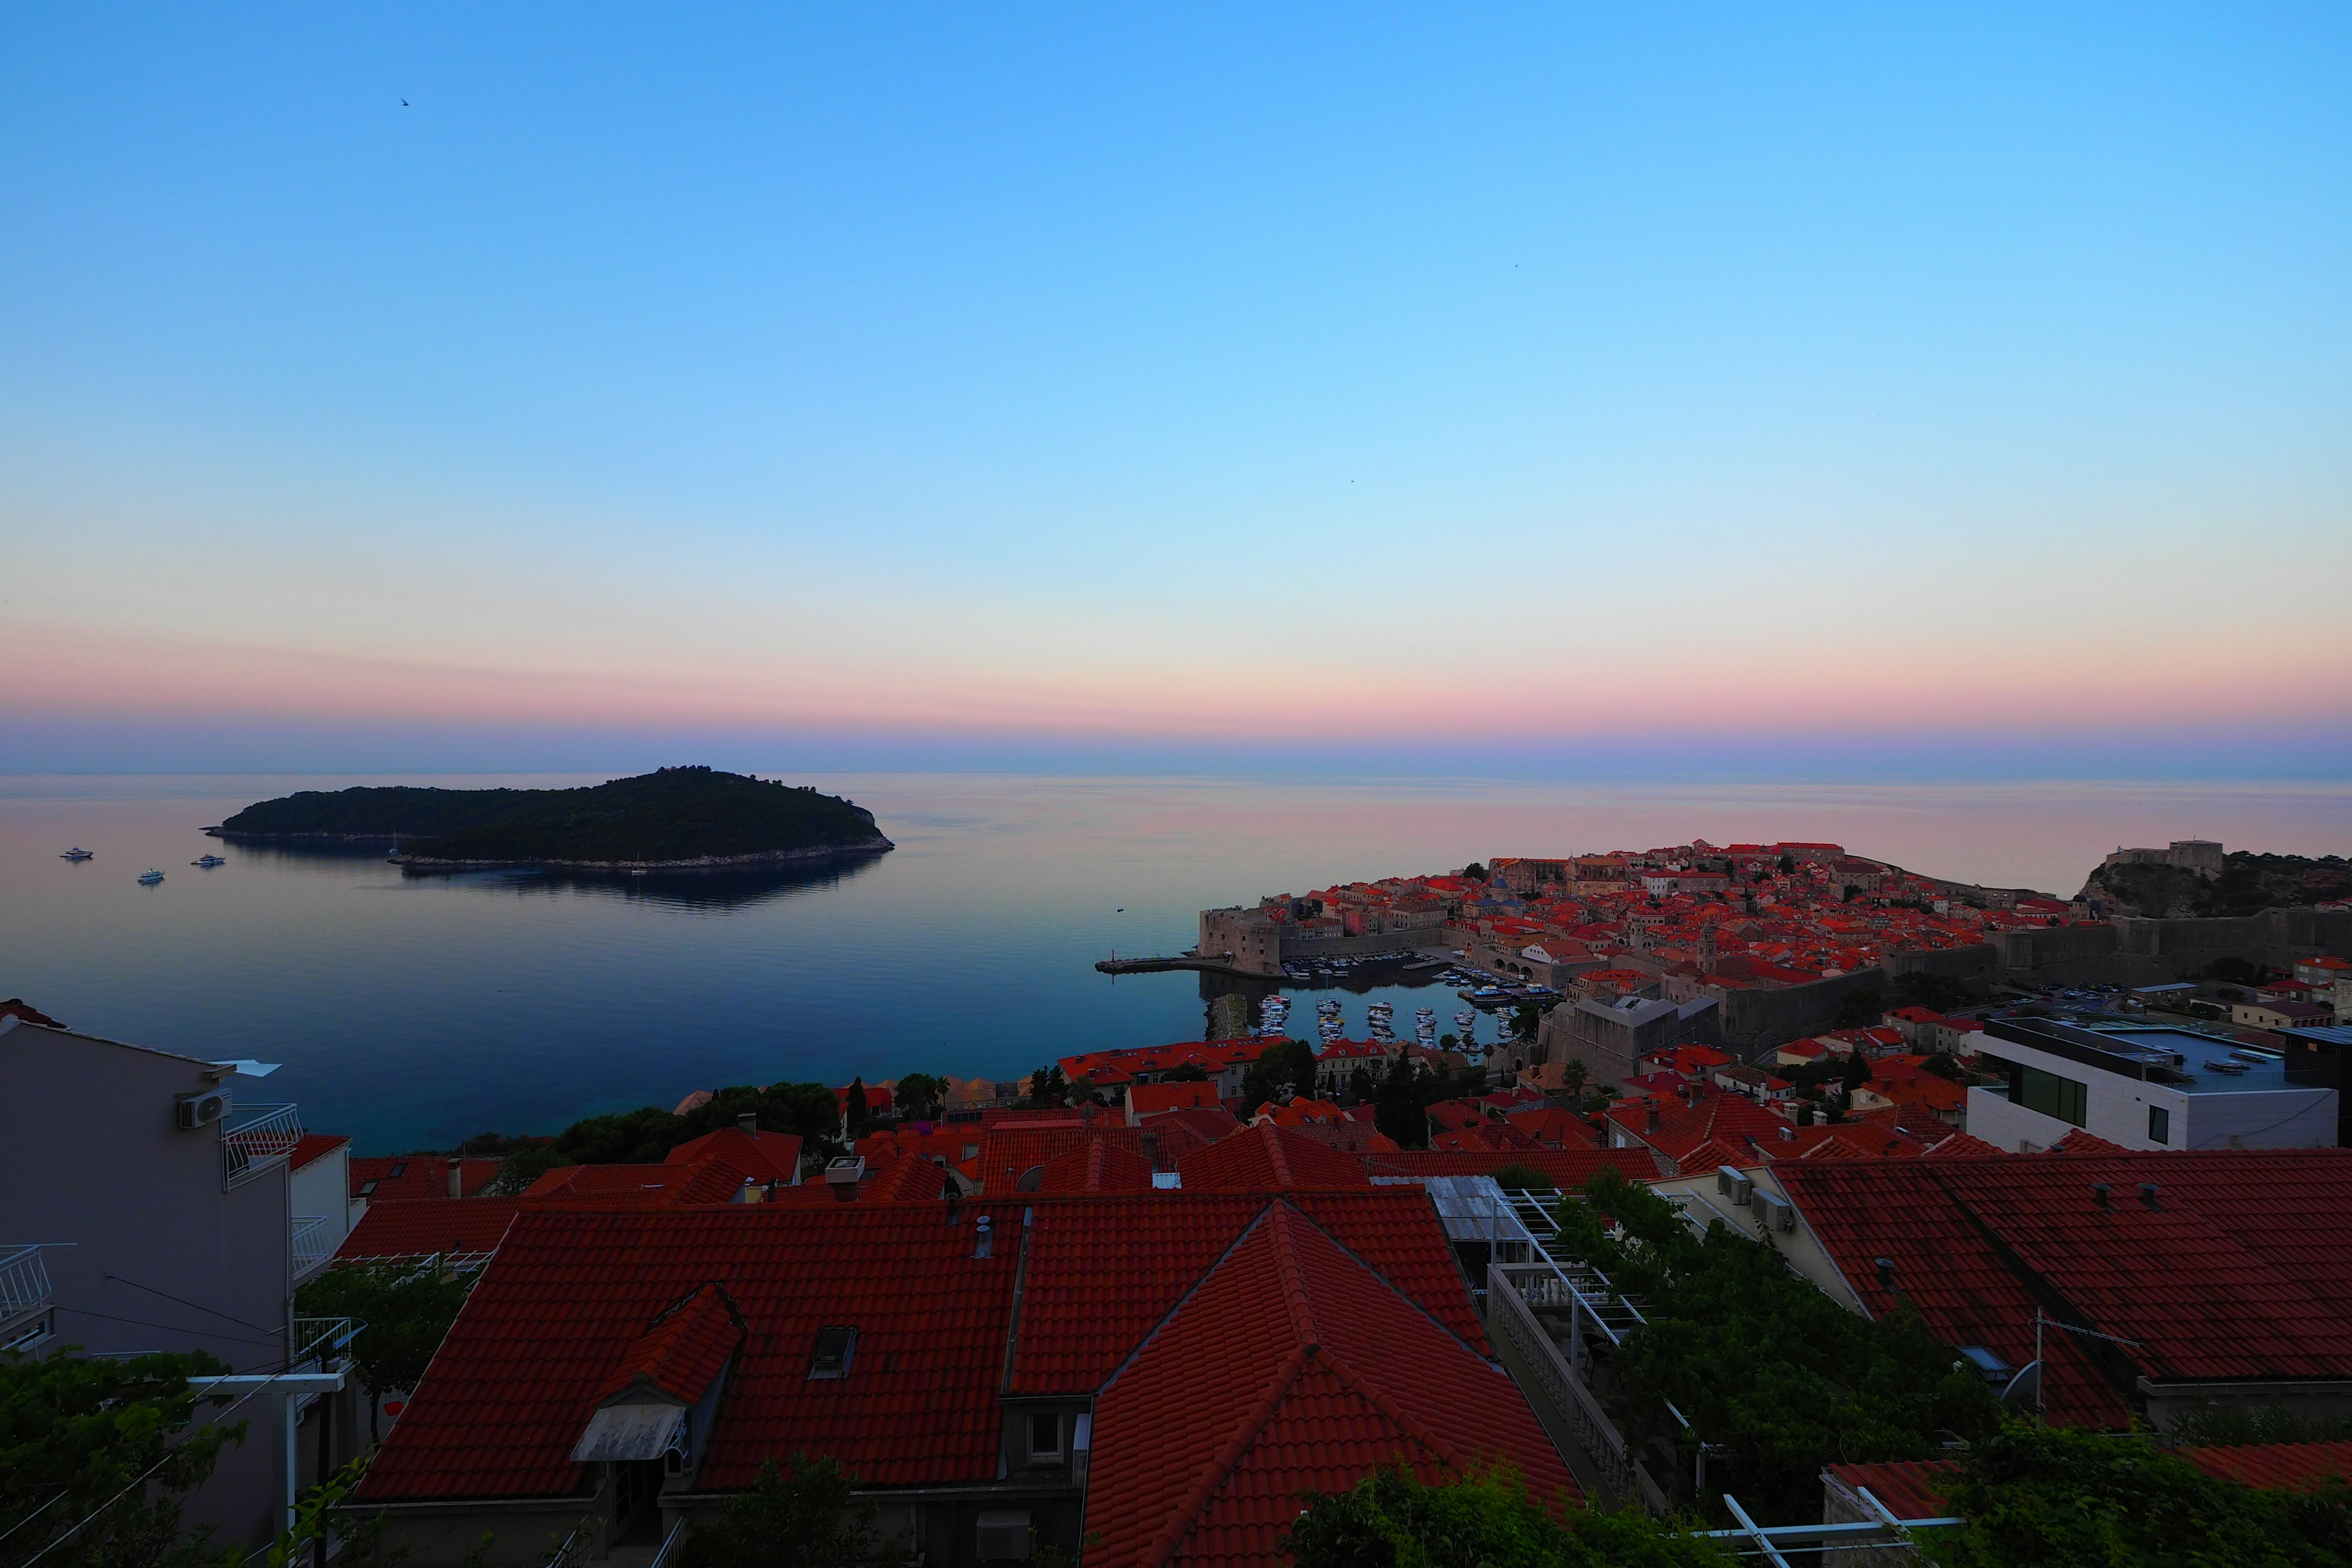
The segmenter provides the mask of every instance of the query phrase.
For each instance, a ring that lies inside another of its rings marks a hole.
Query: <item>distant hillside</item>
[[[412,864],[546,864],[581,866],[690,866],[791,858],[840,850],[892,848],[869,811],[813,790],[691,765],[591,786],[560,790],[464,790],[395,786],[301,793],[247,807],[211,830],[226,838],[398,842],[397,861]]]
[[[2227,854],[2218,879],[2183,867],[2152,863],[2105,865],[2094,871],[2078,897],[2103,900],[2110,912],[2120,915],[2177,918],[2248,915],[2273,907],[2290,907],[2352,898],[2352,862],[2336,855],[2320,858],[2238,851]]]

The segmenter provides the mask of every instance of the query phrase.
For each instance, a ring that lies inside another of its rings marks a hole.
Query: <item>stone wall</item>
[[[1844,997],[1862,991],[1885,993],[1887,984],[1885,973],[1875,965],[1828,979],[1776,989],[1710,991],[1719,1000],[1719,1044],[1746,1059],[1768,1049],[1835,1027]]]
[[[2109,924],[2073,925],[1990,933],[1987,941],[1999,956],[2000,977],[2024,984],[2112,984],[2132,985],[2163,984],[2192,977],[2217,959],[2229,956],[2283,969],[2297,959],[2327,953],[2352,957],[2352,911],[2298,909],[2270,910],[2252,916],[2211,918],[2118,918]]]
[[[1923,951],[1899,951],[1885,954],[1879,967],[1892,979],[1912,973],[1933,975],[1979,985],[2000,977],[2000,953],[1989,943],[1967,947]]]

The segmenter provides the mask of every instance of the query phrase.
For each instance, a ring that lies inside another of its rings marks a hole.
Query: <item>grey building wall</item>
[[[176,1097],[214,1087],[199,1060],[11,1020],[0,1020],[0,1243],[68,1243],[44,1255],[56,1300],[56,1337],[35,1353],[73,1344],[93,1352],[204,1350],[238,1373],[271,1373],[285,1366],[290,1300],[290,1208],[283,1164],[225,1192],[219,1124],[185,1132],[176,1127]],[[283,1496],[282,1400],[263,1394],[214,1419],[253,1422],[244,1445],[226,1451],[214,1479],[188,1500],[189,1521],[217,1526],[216,1544],[265,1540],[275,1532]]]
[[[2248,917],[2155,919],[2120,916],[2109,924],[2074,925],[1989,933],[1988,943],[1999,953],[2002,978],[2028,984],[2111,984],[2133,985],[2162,984],[2193,976],[2218,958],[2231,957],[2280,968],[2321,953],[2352,957],[2352,912],[2298,908],[2268,910]]]
[[[1874,965],[1839,976],[1776,989],[1716,991],[1721,1005],[1718,1044],[1744,1058],[1833,1028],[1846,996],[1859,992],[1883,992],[1888,982],[1883,971]]]

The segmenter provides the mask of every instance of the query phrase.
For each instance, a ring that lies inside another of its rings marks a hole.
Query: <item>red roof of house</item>
[[[2121,1426],[2129,1408],[2125,1392],[2140,1374],[2160,1383],[2352,1377],[2352,1152],[2283,1150],[1781,1163],[1775,1169],[1783,1186],[1869,1312],[1882,1316],[1907,1300],[1946,1342],[1986,1346],[2019,1367],[2032,1360],[2035,1309],[2137,1344],[2093,1351],[2075,1335],[2048,1334],[2045,1399],[2052,1416],[2073,1425]],[[1874,1259],[1891,1259],[1892,1278],[1882,1281]],[[2155,1186],[2153,1207],[2142,1199],[2142,1184]],[[2109,1188],[2102,1207],[2094,1183]]]
[[[1343,1489],[1381,1463],[1404,1462],[1427,1479],[1453,1479],[1500,1459],[1518,1469],[1539,1498],[1576,1499],[1576,1487],[1517,1387],[1501,1373],[1292,1207],[1272,1205],[1097,1398],[1086,1520],[1101,1562],[1255,1566],[1275,1560],[1304,1494]]]
[[[1153,1190],[1153,1165],[1134,1150],[1118,1146],[1105,1138],[1095,1137],[1043,1163],[1034,1191],[1044,1194],[1138,1192]]]
[[[348,1136],[305,1132],[299,1140],[289,1158],[289,1169],[299,1170],[339,1147],[347,1147],[351,1141]]]
[[[646,1330],[595,1393],[599,1400],[608,1399],[642,1384],[687,1406],[697,1403],[743,1341],[743,1325],[723,1287],[707,1284],[695,1288],[686,1298],[671,1306]]]
[[[1103,1119],[1087,1121],[1067,1116],[1060,1121],[1019,1122],[992,1126],[987,1131],[980,1163],[982,1190],[992,1196],[1015,1193],[1024,1174],[1093,1140],[1105,1140],[1140,1157],[1140,1131]]]
[[[1547,1104],[1536,1104],[1509,1111],[1506,1117],[1509,1124],[1529,1133],[1541,1143],[1566,1148],[1591,1147],[1599,1143],[1599,1135],[1585,1119],[1563,1109]]]
[[[448,1155],[416,1153],[392,1157],[352,1157],[348,1161],[350,1196],[373,1202],[392,1199],[448,1199]],[[496,1175],[503,1161],[497,1158],[467,1158],[459,1161],[463,1197],[476,1198]]]
[[[712,1159],[692,1166],[664,1164],[587,1164],[556,1168],[539,1177],[522,1195],[535,1206],[559,1203],[567,1207],[619,1208],[665,1207],[728,1202],[740,1190],[745,1176],[726,1161]]]
[[[1268,1104],[1259,1110],[1258,1119],[1268,1121],[1278,1126],[1294,1127],[1308,1124],[1331,1124],[1342,1120],[1342,1110],[1336,1102],[1299,1096],[1281,1105]]]
[[[1906,1520],[1948,1517],[1946,1492],[1960,1468],[1956,1460],[1912,1460],[1829,1466],[1830,1473],[1856,1489],[1867,1489],[1897,1518]]]
[[[845,1199],[841,1184],[814,1178],[793,1186],[778,1186],[763,1201],[772,1205],[818,1205],[853,1202],[865,1205],[890,1203],[935,1203],[945,1193],[948,1181],[947,1167],[931,1159],[903,1154],[868,1163],[861,1180]]]
[[[1580,1190],[1601,1168],[1615,1168],[1631,1180],[1651,1181],[1660,1174],[1656,1162],[1645,1148],[1612,1149],[1592,1148],[1477,1152],[1407,1151],[1363,1158],[1365,1172],[1372,1178],[1486,1175],[1510,1165],[1523,1166],[1539,1172],[1562,1192]]]
[[[729,1126],[677,1146],[666,1156],[666,1163],[688,1166],[714,1157],[724,1160],[740,1173],[764,1182],[773,1180],[790,1184],[797,1181],[803,1140],[798,1134],[763,1131],[749,1135],[737,1126]]]
[[[1297,1187],[1336,1188],[1364,1185],[1367,1180],[1357,1158],[1272,1123],[1256,1123],[1241,1129],[1218,1142],[1187,1153],[1178,1164],[1185,1190],[1276,1190]]]
[[[1307,1216],[1454,1334],[1486,1354],[1489,1349],[1462,1273],[1426,1194],[1416,1188],[1364,1188],[1352,1192],[1297,1192],[1282,1194],[1191,1192],[1065,1199],[1039,1208],[1030,1239],[1030,1275],[1024,1299],[1021,1333],[1006,1388],[1018,1394],[1037,1395],[1088,1392],[1097,1388],[1275,1200]],[[1082,1205],[1101,1205],[1108,1217],[1092,1217]]]
[[[1231,1112],[1221,1105],[1156,1113],[1139,1121],[1139,1131],[1150,1144],[1159,1169],[1174,1170],[1186,1153],[1228,1136],[1242,1125]]]
[[[2308,1490],[2352,1479],[2352,1442],[2336,1441],[2287,1444],[2203,1447],[2180,1450],[2180,1456],[2210,1476],[2237,1481],[2260,1489]]]
[[[0,1003],[0,1021],[14,1016],[26,1024],[63,1030],[63,1024],[41,1012],[19,997],[13,997]]]
[[[698,1487],[723,1490],[748,1485],[764,1457],[798,1450],[833,1454],[869,1488],[993,1482],[1003,1426],[1000,1393],[1092,1393],[1213,1287],[1222,1308],[1197,1321],[1215,1324],[1231,1350],[1296,1331],[1289,1296],[1232,1289],[1271,1243],[1234,1245],[1277,1210],[1283,1244],[1329,1327],[1321,1340],[1344,1359],[1358,1334],[1386,1349],[1364,1375],[1412,1415],[1432,1389],[1487,1436],[1454,1459],[1457,1464],[1496,1444],[1533,1478],[1548,1452],[1519,1448],[1526,1407],[1484,1361],[1489,1351],[1441,1223],[1423,1193],[1367,1190],[1286,1195],[1151,1194],[912,1205],[728,1205],[654,1213],[520,1213],[373,1466],[361,1495],[373,1500],[571,1495],[583,1477],[569,1456],[599,1397],[629,1367],[656,1360],[647,1343],[677,1305],[706,1287],[721,1287],[748,1331],[721,1394]],[[1103,1469],[1123,1477],[1158,1463],[1125,1453],[1138,1404],[1097,1403],[1090,1498],[1125,1499],[1125,1480],[1100,1491]],[[1160,1410],[1150,1440],[1183,1444],[1232,1374],[1203,1380],[1189,1350],[1192,1389]],[[1291,1457],[1319,1465],[1354,1465],[1360,1423],[1315,1431],[1292,1428]],[[807,1376],[818,1330],[835,1324],[856,1329],[851,1374],[833,1380]],[[976,1256],[979,1216],[992,1221],[990,1257]],[[1247,1255],[1244,1273],[1222,1277],[1219,1265]],[[1460,1426],[1429,1415],[1441,1436]]]
[[[1216,1107],[1221,1103],[1213,1081],[1167,1081],[1135,1085],[1128,1093],[1128,1106],[1131,1116],[1139,1117],[1181,1109]]]
[[[486,1197],[455,1205],[445,1199],[399,1199],[372,1202],[336,1251],[337,1261],[422,1257],[443,1253],[478,1254],[495,1250],[522,1203],[520,1197]]]

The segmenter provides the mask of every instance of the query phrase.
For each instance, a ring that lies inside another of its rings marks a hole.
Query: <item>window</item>
[[[2148,1137],[2151,1142],[2161,1144],[2168,1142],[2168,1109],[2151,1105],[2148,1109]]]
[[[371,1198],[380,1184],[377,1179],[371,1179],[362,1184],[357,1195],[362,1199]]]
[[[2086,1125],[2086,1087],[2082,1083],[2029,1065],[2021,1067],[2019,1102],[2028,1109],[2067,1121],[2079,1129]]]
[[[811,1380],[844,1377],[852,1365],[857,1330],[848,1326],[826,1326],[819,1331],[808,1376]]]
[[[396,1162],[390,1168],[386,1179],[397,1180],[404,1176],[407,1166],[406,1162]]]
[[[1061,1424],[1058,1415],[1032,1415],[1028,1419],[1030,1454],[1033,1460],[1054,1460],[1061,1458]]]

